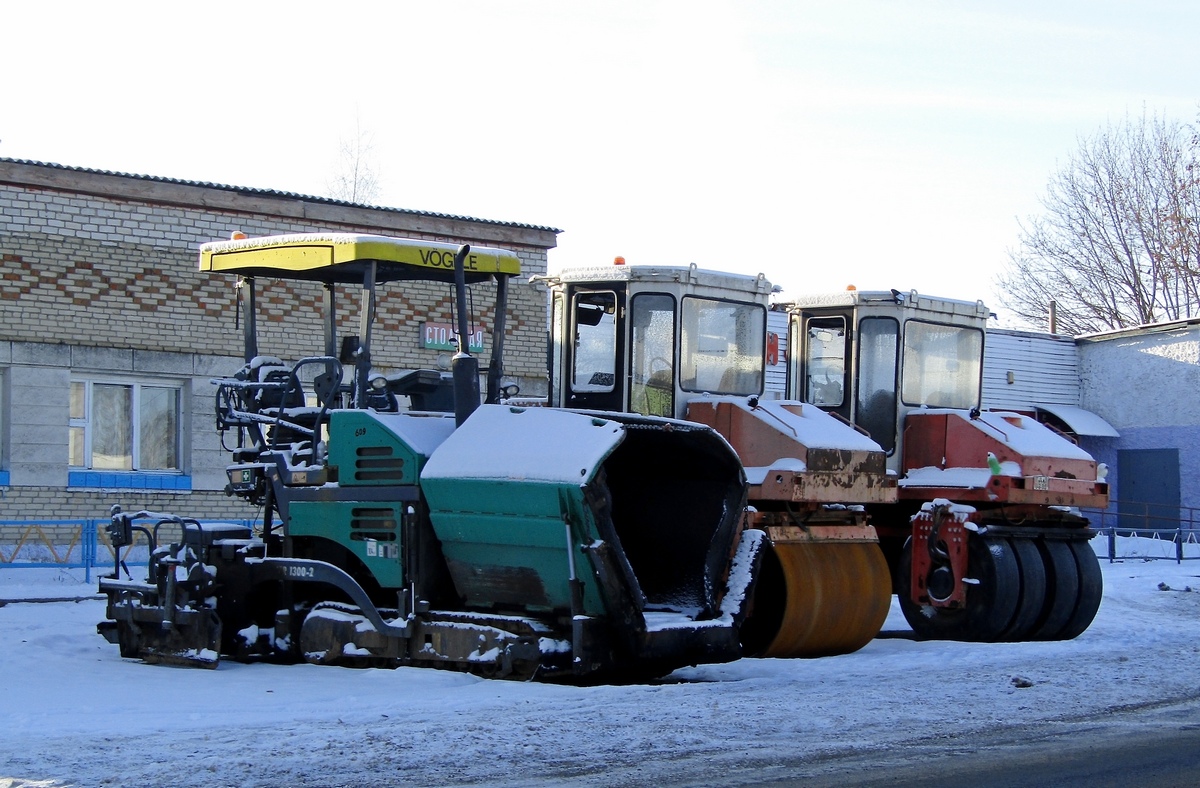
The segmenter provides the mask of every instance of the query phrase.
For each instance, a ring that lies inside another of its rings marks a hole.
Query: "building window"
[[[70,431],[69,436],[70,466],[74,469],[114,471],[179,471],[182,453],[180,423],[181,387],[152,383],[127,383],[75,380],[70,385]]]

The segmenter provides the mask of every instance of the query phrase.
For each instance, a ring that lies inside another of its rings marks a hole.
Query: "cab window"
[[[642,414],[669,417],[674,417],[674,386],[675,302],[672,296],[664,294],[639,294],[633,297],[630,310],[631,340],[631,379],[629,411]]]
[[[681,311],[682,333],[680,367],[681,388],[689,391],[736,395],[757,395],[763,391],[766,324],[766,310],[761,305],[726,301],[691,296],[683,298]]]
[[[610,291],[578,293],[573,300],[575,346],[573,356],[571,387],[574,392],[612,392],[616,385],[616,355],[617,345],[616,322],[616,294]]]
[[[905,404],[935,408],[969,409],[979,404],[983,338],[982,331],[975,329],[910,320],[905,325],[903,356],[902,397]]]
[[[809,319],[806,326],[804,400],[819,407],[838,408],[845,404],[845,363],[847,343],[846,320],[841,316]]]
[[[897,402],[896,379],[899,337],[899,324],[894,318],[868,317],[859,322],[857,398],[855,412],[855,423],[866,431],[889,454],[895,449]]]

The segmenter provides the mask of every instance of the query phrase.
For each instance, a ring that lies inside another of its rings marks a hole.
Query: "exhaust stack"
[[[454,258],[455,292],[457,305],[458,321],[457,351],[451,362],[454,396],[454,407],[456,426],[461,426],[466,420],[480,405],[479,367],[478,360],[469,354],[469,327],[468,323],[465,269],[465,259],[470,251],[470,245],[464,244],[459,249]]]

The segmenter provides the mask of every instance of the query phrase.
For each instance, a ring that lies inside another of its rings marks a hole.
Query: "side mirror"
[[[594,326],[599,325],[605,313],[605,309],[598,305],[580,302],[576,304],[575,317],[576,323],[581,325]]]

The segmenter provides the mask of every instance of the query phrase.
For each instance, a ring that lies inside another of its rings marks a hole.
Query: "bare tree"
[[[1182,123],[1144,116],[1107,127],[1091,138],[1081,138],[1079,149],[1051,180],[1042,201],[1044,212],[1022,224],[1020,248],[1010,252],[1010,264],[997,281],[1006,307],[1033,325],[1046,325],[1050,300],[1058,302],[1058,329],[1070,335],[1200,315],[1200,160],[1200,138]]]
[[[363,130],[360,120],[356,113],[355,120],[355,135],[350,139],[341,139],[340,144],[340,156],[333,175],[327,186],[328,193],[331,198],[356,203],[371,203],[379,197],[380,186],[374,155],[373,135]]]

